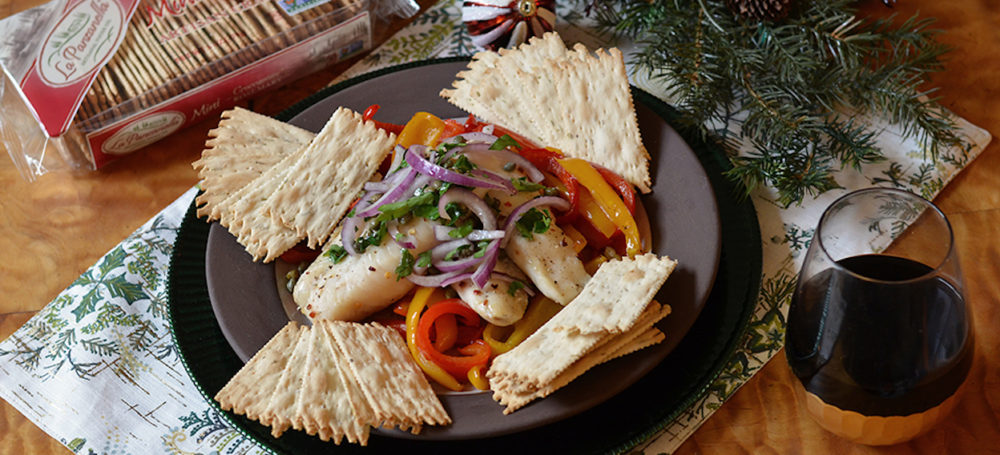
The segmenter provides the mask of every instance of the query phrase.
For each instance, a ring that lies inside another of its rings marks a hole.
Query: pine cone
[[[793,5],[793,0],[726,0],[727,5],[732,12],[744,19],[760,21],[762,20],[777,21],[787,16]]]

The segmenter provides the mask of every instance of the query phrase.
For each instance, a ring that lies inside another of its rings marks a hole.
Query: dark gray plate
[[[563,389],[510,415],[503,415],[501,406],[494,402],[488,393],[443,394],[441,398],[454,423],[443,427],[426,427],[418,437],[402,432],[378,431],[385,436],[436,440],[450,440],[492,437],[530,429],[575,415],[611,398],[639,379],[668,355],[688,331],[701,311],[716,278],[721,247],[719,213],[713,188],[696,155],[666,121],[643,104],[637,103],[636,107],[644,143],[652,156],[653,193],[641,197],[651,222],[654,252],[677,259],[679,266],[657,295],[657,300],[671,305],[673,311],[659,326],[667,336],[665,341],[653,347],[594,368]],[[214,223],[210,230],[206,248],[205,271],[212,307],[223,333],[237,355],[245,362],[288,321],[276,289],[274,266],[254,263],[230,233]],[[381,105],[377,120],[403,124],[416,111],[426,111],[445,118],[467,115],[438,96],[440,89],[450,85],[465,62],[450,62],[411,68],[385,74],[347,87],[315,102],[290,120],[292,124],[317,132],[337,107],[345,106],[360,112],[373,104]]]

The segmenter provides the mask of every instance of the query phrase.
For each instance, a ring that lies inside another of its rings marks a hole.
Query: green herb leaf
[[[324,254],[331,259],[334,264],[338,263],[342,261],[348,254],[347,250],[343,247],[339,245],[334,245]]]
[[[473,231],[474,227],[472,223],[467,222],[449,231],[448,235],[453,238],[457,239],[466,237]]]
[[[499,138],[489,147],[489,150],[502,150],[509,147],[521,149],[522,147],[518,142],[509,135],[505,134]]]
[[[544,185],[528,181],[526,177],[521,177],[517,178],[512,178],[511,181],[514,187],[518,191],[523,192],[527,192],[538,191],[546,189]]]
[[[447,253],[444,259],[449,261],[458,258],[462,257],[471,249],[471,245],[462,245]]]
[[[514,296],[518,290],[522,289],[526,286],[524,283],[518,280],[515,280],[510,283],[508,290],[508,294],[511,296]]]
[[[414,256],[406,249],[402,249],[402,256],[399,265],[395,268],[396,279],[397,281],[412,274],[415,261]]]
[[[545,232],[550,228],[552,220],[550,215],[545,211],[532,208],[522,215],[515,224],[517,229],[522,236],[529,239],[533,238],[534,233],[540,234]]]
[[[432,259],[431,252],[428,250],[418,255],[415,265],[418,267],[426,267],[430,266]]]

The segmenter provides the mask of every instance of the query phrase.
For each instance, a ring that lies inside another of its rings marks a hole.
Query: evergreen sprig
[[[963,144],[956,126],[934,98],[934,89],[924,90],[929,74],[942,69],[940,58],[949,49],[936,41],[931,19],[914,17],[893,26],[893,19],[859,19],[852,0],[799,0],[789,16],[778,22],[742,20],[728,9],[725,0],[596,0],[591,6],[599,26],[606,31],[631,38],[642,45],[642,51],[630,58],[662,81],[684,115],[683,121],[707,135],[714,134],[730,147],[733,166],[729,176],[743,183],[748,191],[766,183],[779,190],[779,202],[786,205],[800,202],[806,194],[815,195],[839,186],[832,173],[845,165],[859,170],[862,164],[883,160],[882,152],[876,147],[875,132],[858,116],[872,115],[900,125],[904,136],[915,138],[933,158],[948,147]],[[741,137],[754,147],[751,152],[737,155],[735,147]]]

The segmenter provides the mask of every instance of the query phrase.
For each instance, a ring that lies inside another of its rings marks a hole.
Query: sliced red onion
[[[445,209],[449,203],[455,203],[462,204],[473,212],[482,223],[483,229],[488,230],[493,230],[497,228],[497,221],[494,213],[487,203],[473,192],[463,188],[458,188],[452,187],[440,197],[438,205],[438,211],[441,217],[445,219],[450,219]]]
[[[481,230],[477,229],[472,231],[466,238],[472,241],[492,240],[504,238],[505,234],[505,230]]]
[[[411,249],[415,248],[415,241],[411,235],[401,235],[401,234],[398,228],[398,222],[391,222],[388,224],[387,233],[400,247],[407,249]]]
[[[396,145],[393,152],[393,159],[390,165],[388,172],[392,172],[396,171],[402,162],[403,162],[406,150],[402,145]]]
[[[416,171],[440,180],[464,186],[507,190],[509,185],[510,189],[514,189],[512,184],[504,185],[496,181],[477,178],[455,172],[451,170],[437,165],[429,161],[416,151],[416,145],[406,151],[406,160]]]
[[[433,262],[432,263],[437,269],[443,272],[450,272],[463,271],[468,269],[471,267],[479,265],[484,259],[484,257],[479,257],[469,256],[464,258],[453,260],[448,260]]]
[[[489,230],[475,229],[468,234],[465,238],[472,241],[492,240],[502,238],[506,233],[502,230]],[[435,225],[434,227],[435,239],[442,241],[449,241],[454,239],[449,233],[456,228],[448,226],[440,225]]]
[[[501,240],[492,240],[487,247],[482,261],[473,274],[471,278],[474,284],[480,289],[484,287],[488,281],[491,274],[496,264],[501,244]]]
[[[482,169],[474,169],[470,171],[470,175],[476,177],[489,181],[501,186],[503,188],[499,188],[511,194],[515,194],[517,191],[509,179],[492,172]]]
[[[435,225],[434,230],[435,238],[440,241],[449,241],[454,239],[449,234],[454,228],[449,226],[439,225]]]
[[[438,262],[443,260],[447,255],[449,253],[462,246],[471,244],[471,242],[466,239],[459,239],[439,244],[430,250],[431,252],[432,262]]]
[[[543,196],[531,200],[519,206],[513,210],[506,220],[504,226],[505,236],[503,240],[503,245],[506,246],[515,228],[517,220],[525,213],[532,208],[547,205],[551,206],[556,209],[563,211],[570,208],[570,203],[564,199],[554,196]]]
[[[524,171],[530,181],[534,183],[538,183],[544,180],[544,176],[540,170],[524,157],[519,154],[504,148],[503,150],[490,150],[486,152],[475,150],[466,151],[467,154],[472,155],[490,153],[504,161],[511,162]]]
[[[469,277],[472,273],[454,272],[446,273],[432,275],[416,275],[412,274],[405,277],[418,286],[429,287],[443,287],[455,282],[460,281]]]
[[[357,255],[358,253],[354,246],[354,240],[356,236],[356,232],[362,221],[361,217],[353,216],[345,219],[342,226],[341,239],[342,246],[350,255]]]
[[[484,143],[488,145],[492,145],[498,138],[494,135],[482,132],[469,132],[465,133],[462,133],[454,137],[460,137],[464,139],[466,143],[470,144],[479,143]]]
[[[405,194],[415,179],[417,172],[412,168],[408,168],[392,175],[389,181],[391,187],[375,202],[361,210],[356,210],[354,215],[365,219],[378,213],[381,206],[398,201]]]

